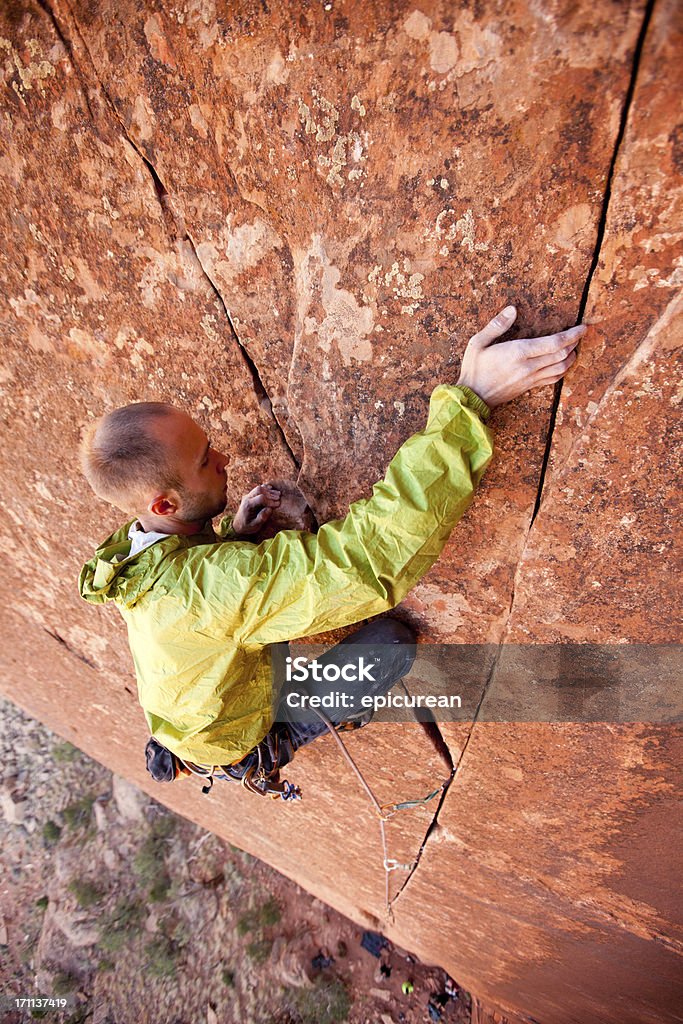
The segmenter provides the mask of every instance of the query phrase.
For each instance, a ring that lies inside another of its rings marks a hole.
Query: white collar
[[[128,537],[131,541],[131,549],[129,557],[150,546],[159,540],[164,539],[170,535],[152,531],[146,532],[140,523],[137,519],[131,525],[128,532]]]

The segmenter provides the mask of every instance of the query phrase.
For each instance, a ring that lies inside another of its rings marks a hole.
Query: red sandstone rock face
[[[38,4],[14,5],[0,15],[0,62],[4,80],[1,165],[3,388],[12,442],[4,451],[5,633],[17,641],[3,650],[3,690],[64,735],[149,790],[142,766],[143,728],[122,621],[80,603],[74,586],[81,563],[122,518],[92,499],[75,463],[79,427],[106,408],[141,399],[177,401],[232,458],[231,501],[265,477],[296,478],[321,521],[366,492],[403,438],[423,424],[431,386],[456,374],[468,335],[511,299],[520,307],[520,334],[545,332],[575,323],[593,252],[644,4],[465,5],[291,5],[266,13],[261,4],[219,5],[67,4],[58,0],[54,23]],[[378,822],[328,739],[301,753],[289,774],[304,787],[306,802],[286,810],[227,786],[207,800],[190,781],[162,791],[171,806],[266,860],[357,920],[381,928],[491,1000],[544,1020],[660,1021],[673,1019],[672,863],[657,837],[670,831],[671,732],[661,726],[479,725],[441,728],[458,772],[420,857],[435,804],[406,812],[389,823],[389,857],[417,869],[390,873],[394,920],[387,921]],[[663,641],[673,640],[670,547],[675,413],[676,219],[680,201],[680,131],[670,117],[679,95],[675,4],[658,2],[643,52],[585,319],[594,325],[562,390],[540,512],[529,532],[549,423],[552,391],[543,389],[494,414],[498,453],[476,501],[440,560],[402,606],[425,639]],[[423,796],[449,775],[442,759],[419,728],[374,725],[350,744],[382,802]]]
[[[345,5],[267,9],[255,3],[222,8],[213,4],[152,13],[144,4],[129,2],[113,6],[56,4],[89,81],[101,83],[128,137],[153,166],[166,189],[174,220],[189,234],[201,264],[225,301],[242,343],[255,363],[301,470],[299,482],[320,521],[344,512],[350,501],[367,493],[402,440],[424,423],[430,389],[441,380],[454,380],[467,337],[511,299],[519,302],[519,329],[533,334],[574,324],[593,250],[609,163],[642,10],[640,2],[532,14],[522,3],[500,10],[491,4],[453,14],[450,3]],[[538,485],[552,392],[548,387],[498,415],[500,457],[488,474],[482,499],[437,567],[405,602],[426,637],[461,641],[497,640],[508,608],[517,558]]]
[[[616,166],[604,238],[588,298],[585,321],[592,326],[581,346],[581,355],[563,385],[541,508],[527,539],[517,575],[515,598],[506,638],[510,640],[667,643],[679,638],[679,607],[673,581],[681,473],[681,342],[683,337],[682,266],[683,180],[683,125],[674,123],[676,100],[683,86],[680,56],[683,43],[683,19],[670,2],[659,5],[650,30],[636,86],[632,111]]]
[[[652,725],[478,723],[412,879],[394,906],[397,939],[405,943],[423,906],[433,907],[430,935],[440,935],[438,960],[445,959],[491,1003],[522,1009],[537,1021],[569,1022],[573,1019],[640,1022],[674,1021],[681,995],[676,980],[681,934],[671,912],[677,867],[669,845],[672,825],[672,765],[681,763],[681,731]],[[445,909],[440,894],[447,878],[451,900]],[[446,740],[451,743],[449,726],[442,726]]]
[[[192,414],[232,460],[231,501],[268,475],[292,478],[296,471],[289,451],[232,333],[223,309],[190,244],[168,216],[145,165],[119,129],[101,92],[82,89],[80,76],[50,20],[38,6],[4,12],[0,33],[4,84],[1,171],[3,385],[5,417],[14,442],[4,450],[5,478],[14,481],[3,493],[3,548],[24,583],[12,597],[28,618],[58,633],[103,669],[113,661],[128,665],[120,622],[101,635],[74,593],[74,578],[84,551],[110,534],[125,517],[94,499],[78,470],[77,447],[81,425],[107,409],[138,400],[167,400]],[[37,583],[32,576],[41,557],[50,559],[49,578]]]
[[[456,892],[459,918],[458,955],[460,967],[493,1002],[518,1006],[520,988],[528,994],[523,1006],[534,1019],[565,1022],[576,1018],[577,986],[582,987],[580,1020],[673,1021],[680,998],[673,983],[682,935],[670,918],[675,868],[668,845],[671,829],[672,765],[681,764],[681,733],[677,728],[642,724],[476,724],[464,758],[411,883],[395,905],[400,935],[422,906],[438,904],[436,892],[446,876]],[[680,474],[680,228],[683,193],[677,129],[671,120],[682,84],[680,66],[683,24],[672,3],[658,5],[645,42],[629,119],[617,162],[599,264],[588,295],[586,322],[593,324],[576,365],[565,379],[540,511],[530,531],[516,577],[515,595],[504,635],[509,642],[672,643],[680,638],[673,555]],[[446,923],[446,915],[435,920],[437,933]]]

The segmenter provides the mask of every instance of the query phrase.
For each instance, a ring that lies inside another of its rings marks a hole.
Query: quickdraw
[[[385,820],[387,820],[400,810],[422,805],[434,799],[443,789],[443,784],[424,798],[396,803],[380,805]]]

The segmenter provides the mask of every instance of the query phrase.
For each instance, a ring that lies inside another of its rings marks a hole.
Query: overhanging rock
[[[9,4],[0,15],[3,141],[0,159],[4,416],[12,434],[3,451],[4,634],[2,690],[59,732],[172,807],[264,859],[358,921],[386,932],[497,1005],[549,1022],[674,1020],[676,935],[671,920],[675,861],[661,834],[671,827],[671,727],[477,723],[441,727],[456,772],[436,817],[434,802],[391,819],[389,856],[412,870],[390,874],[393,918],[387,918],[378,824],[329,738],[301,753],[289,774],[305,788],[305,803],[285,809],[225,785],[206,800],[191,782],[152,790],[142,768],[144,730],[122,621],[84,606],[75,589],[80,564],[119,523],[112,511],[94,502],[75,462],[80,427],[105,409],[139,399],[172,401],[189,411],[231,458],[231,500],[269,476],[297,479],[321,522],[367,492],[403,439],[423,425],[431,386],[454,379],[469,334],[510,301],[518,304],[520,336],[567,327],[583,315],[580,298],[590,277],[584,319],[593,325],[563,386],[554,421],[552,388],[540,389],[494,414],[497,454],[476,500],[441,559],[402,605],[423,639],[457,642],[670,642],[675,636],[670,554],[679,280],[673,226],[680,217],[680,131],[670,118],[680,93],[680,18],[673,0],[651,4],[451,4],[185,5],[162,11],[144,3]],[[419,727],[377,725],[350,740],[382,803],[422,796],[451,775],[448,764]],[[531,525],[553,424],[540,508]]]

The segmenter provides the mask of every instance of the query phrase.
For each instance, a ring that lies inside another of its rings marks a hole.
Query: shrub
[[[175,832],[177,825],[177,818],[172,814],[166,813],[154,818],[151,825],[151,833],[153,838],[157,840],[163,840],[168,838]]]
[[[70,972],[66,971],[59,971],[54,976],[52,982],[52,990],[56,996],[64,996],[76,990],[80,983],[78,978]]]
[[[150,835],[144,841],[137,851],[134,858],[133,867],[141,882],[145,884],[152,884],[159,870],[159,862],[163,863],[163,857],[154,838]]]
[[[281,918],[281,910],[279,905],[276,900],[271,897],[261,908],[259,916],[261,927],[273,926],[279,922]]]
[[[42,830],[42,836],[47,845],[54,845],[59,839],[61,837],[62,829],[54,820],[50,819],[44,823]]]
[[[249,958],[256,964],[264,964],[268,959],[272,951],[273,941],[267,938],[261,937],[251,941],[246,947],[246,952]]]
[[[117,953],[126,946],[134,939],[141,929],[145,911],[141,903],[135,899],[128,897],[124,897],[117,902],[115,909],[102,921],[99,944],[100,948],[109,953]]]
[[[85,827],[91,824],[92,816],[92,810],[96,797],[90,793],[72,802],[63,809],[62,816],[66,825],[71,828],[75,829]]]
[[[260,907],[249,910],[238,919],[236,928],[239,935],[243,936],[250,932],[257,932],[267,927],[272,926],[279,922],[281,915],[281,911],[279,905],[276,900],[271,897]]]
[[[176,962],[178,950],[170,940],[164,936],[158,936],[149,943],[147,947],[147,959],[150,972],[158,977],[167,977],[175,973]]]
[[[101,901],[106,892],[96,884],[88,880],[80,879],[74,879],[69,884],[68,889],[74,895],[79,906],[85,908],[92,906]]]
[[[148,898],[150,902],[155,903],[163,902],[172,886],[171,878],[164,868],[160,873],[148,890]]]
[[[340,1024],[347,1019],[351,1004],[347,989],[339,978],[325,979],[320,977],[312,989],[289,990],[286,999],[286,1009],[294,1015],[296,1024]]]
[[[69,742],[65,741],[55,744],[52,748],[51,752],[54,760],[59,763],[68,763],[73,761],[79,756],[79,750]]]
[[[124,929],[114,929],[112,930],[103,930],[100,935],[99,945],[106,953],[118,953],[128,945],[132,936]]]
[[[163,901],[171,888],[172,882],[165,865],[163,851],[163,846],[166,839],[176,827],[176,821],[171,815],[156,820],[152,826],[151,832],[145,839],[135,855],[133,864],[134,870],[142,885],[147,889],[148,899],[152,902],[159,902]]]

